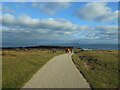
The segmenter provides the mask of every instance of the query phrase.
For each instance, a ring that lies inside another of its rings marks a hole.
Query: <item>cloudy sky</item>
[[[45,3],[39,2],[35,3],[35,2],[6,2],[2,3],[2,16],[0,16],[0,21],[2,21],[2,26],[3,43],[31,43],[42,44],[57,43],[61,43],[78,42],[82,44],[116,44],[118,39],[118,12],[119,14],[118,7],[118,3],[112,2],[111,3],[95,2],[88,3],[82,2],[43,2]]]

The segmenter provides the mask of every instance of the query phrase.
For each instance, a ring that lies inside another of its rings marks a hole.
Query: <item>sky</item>
[[[118,42],[118,14],[119,12],[118,7],[118,3],[116,2],[66,2],[3,2],[2,5],[2,14],[0,17],[0,21],[2,21],[2,42],[7,44],[8,43],[14,43],[18,44],[22,43],[33,44],[44,44],[65,43],[70,43],[91,44],[117,44]]]

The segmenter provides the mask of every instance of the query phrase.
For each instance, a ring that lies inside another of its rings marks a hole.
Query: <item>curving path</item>
[[[28,81],[23,88],[90,88],[89,84],[87,82],[82,75],[77,69],[72,61],[71,56],[71,54],[65,54],[57,56],[52,59],[37,72],[31,79],[31,80]]]

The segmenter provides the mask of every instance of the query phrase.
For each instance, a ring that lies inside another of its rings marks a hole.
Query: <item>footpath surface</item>
[[[25,85],[23,88],[90,88],[89,84],[88,83],[84,78],[82,75],[77,69],[72,61],[71,56],[73,54],[65,54],[57,56],[52,59],[45,65],[34,75],[33,76]]]

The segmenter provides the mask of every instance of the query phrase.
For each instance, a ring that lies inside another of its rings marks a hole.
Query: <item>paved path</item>
[[[77,69],[72,61],[71,56],[71,54],[65,54],[57,56],[52,59],[45,65],[32,77],[30,81],[27,82],[23,88],[90,88],[89,84],[86,81]]]

